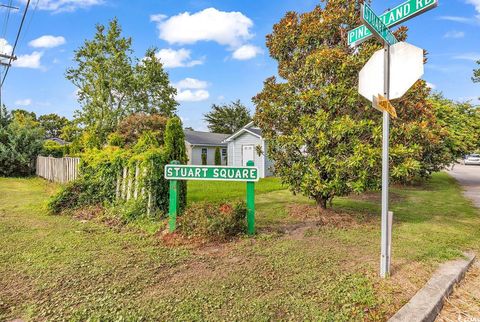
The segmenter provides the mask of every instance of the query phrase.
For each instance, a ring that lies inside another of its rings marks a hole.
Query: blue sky
[[[264,79],[276,74],[276,63],[269,56],[265,44],[265,36],[271,32],[273,25],[289,10],[303,12],[311,10],[319,1],[307,0],[257,1],[161,0],[120,1],[108,0],[38,0],[33,0],[16,53],[19,59],[11,69],[3,89],[3,100],[9,108],[23,108],[40,114],[57,113],[71,118],[77,107],[75,89],[64,77],[65,69],[72,64],[73,51],[81,45],[84,40],[93,36],[95,23],[107,23],[112,17],[118,17],[125,35],[132,37],[136,57],[142,57],[147,48],[154,46],[159,49],[158,54],[164,61],[172,83],[179,88],[179,113],[185,124],[199,130],[206,130],[202,115],[208,111],[212,103],[222,103],[240,99],[253,110],[252,97],[261,90]],[[471,78],[476,59],[480,60],[480,0],[440,0],[439,7],[406,23],[410,27],[409,42],[428,51],[429,59],[424,77],[435,89],[456,100],[476,100],[480,95],[480,85],[472,83]],[[4,53],[11,49],[26,0],[13,0],[13,4],[22,8],[18,13],[12,12],[5,31],[6,9],[0,10],[1,34],[0,45]],[[373,0],[373,7],[378,13],[400,4],[403,0],[387,1]]]

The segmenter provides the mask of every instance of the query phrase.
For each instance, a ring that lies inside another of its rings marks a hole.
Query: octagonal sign
[[[390,47],[390,91],[389,99],[396,99],[401,97],[414,85],[417,80],[421,78],[424,73],[424,61],[423,50],[405,42],[400,42]],[[376,52],[363,68],[360,72],[359,83],[359,93],[372,102],[374,96],[385,93],[384,86],[384,60],[385,50],[382,49]]]

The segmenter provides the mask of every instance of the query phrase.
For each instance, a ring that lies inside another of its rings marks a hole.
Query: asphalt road
[[[454,177],[462,186],[465,192],[465,196],[472,200],[476,206],[480,208],[480,166],[475,166],[455,165],[454,169],[447,172]]]

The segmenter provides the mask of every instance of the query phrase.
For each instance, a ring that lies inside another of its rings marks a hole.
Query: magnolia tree
[[[256,124],[262,128],[265,137],[269,142],[267,154],[275,161],[275,173],[295,192],[301,193],[313,199],[324,209],[334,197],[378,188],[380,183],[381,161],[382,115],[372,108],[370,103],[357,94],[359,71],[375,51],[382,47],[375,39],[365,42],[358,50],[347,46],[347,31],[361,24],[359,16],[359,1],[349,0],[329,0],[323,7],[319,6],[309,13],[301,14],[290,12],[274,26],[273,32],[267,36],[267,46],[271,55],[278,63],[278,71],[281,81],[272,76],[265,81],[263,90],[253,99],[257,109],[255,117]],[[424,81],[419,81],[402,100],[393,101],[400,118],[392,122],[391,147],[390,157],[392,178],[396,181],[408,182],[419,176],[427,176],[447,163],[447,157],[442,148],[443,136],[441,127],[437,125],[427,99],[429,91]],[[400,41],[406,38],[406,28],[400,28],[395,34]]]

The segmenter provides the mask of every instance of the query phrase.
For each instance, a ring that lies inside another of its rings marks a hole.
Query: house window
[[[223,148],[221,154],[222,152],[222,158],[226,163],[227,159],[227,149],[225,148]]]
[[[206,148],[202,148],[201,155],[202,165],[207,165],[207,157],[208,149]]]

